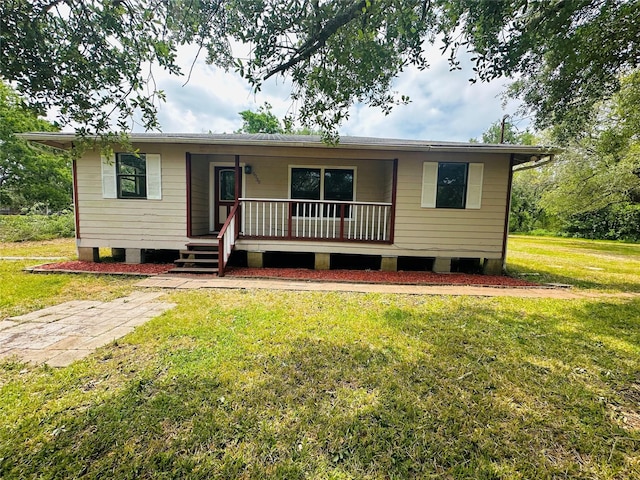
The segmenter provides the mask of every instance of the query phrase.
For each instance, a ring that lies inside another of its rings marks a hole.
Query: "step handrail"
[[[236,200],[232,209],[219,233],[217,237],[219,245],[219,265],[218,276],[222,277],[228,260],[233,250],[239,235],[239,223],[237,218],[239,210],[239,201]]]

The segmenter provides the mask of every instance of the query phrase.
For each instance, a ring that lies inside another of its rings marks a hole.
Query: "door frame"
[[[215,212],[217,196],[218,195],[215,174],[215,169],[218,167],[230,168],[235,168],[235,162],[210,162],[209,166],[209,232],[212,233],[215,231]],[[244,168],[245,163],[241,162],[239,165],[240,175],[241,197],[245,196],[246,183],[245,179]]]

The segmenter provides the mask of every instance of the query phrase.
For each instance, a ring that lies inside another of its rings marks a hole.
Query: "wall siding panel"
[[[253,174],[243,174],[244,196],[252,198],[288,198],[289,165],[350,166],[356,167],[356,200],[367,202],[390,202],[393,158],[399,158],[395,235],[394,245],[377,244],[326,242],[293,242],[254,240],[241,240],[237,248],[251,250],[307,251],[395,255],[501,258],[504,218],[506,209],[509,168],[509,156],[505,154],[390,151],[321,148],[214,145],[215,146],[158,144],[137,146],[142,153],[159,153],[162,157],[162,200],[140,200],[102,199],[99,153],[88,154],[77,162],[81,240],[79,246],[98,246],[152,248],[181,248],[186,241],[186,151],[192,152],[192,214],[194,234],[207,233],[209,226],[209,163],[233,163],[235,154],[239,154],[241,164],[252,166]],[[421,208],[423,166],[424,161],[435,162],[484,162],[483,188],[481,208],[468,210]]]

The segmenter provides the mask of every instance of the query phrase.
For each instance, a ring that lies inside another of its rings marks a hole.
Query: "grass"
[[[523,276],[534,281],[567,283],[582,288],[605,290],[615,292],[640,292],[640,244],[606,241],[542,237],[510,236],[508,247],[508,272],[513,275]]]
[[[62,370],[7,362],[0,369],[0,478],[325,478],[329,479],[420,478],[579,478],[632,479],[640,477],[640,299],[612,298],[576,301],[505,298],[437,297],[372,294],[211,290],[173,293],[165,297],[178,307],[138,328],[135,332]],[[592,280],[593,288],[616,289],[621,282]],[[515,245],[519,239],[512,243],[512,258],[523,263]],[[639,282],[632,274],[624,283]]]
[[[131,291],[135,282],[139,280],[129,277],[54,274],[40,275],[25,273],[23,268],[49,262],[52,260],[34,258],[25,260],[0,260],[0,320],[7,317],[21,314],[74,299],[84,299],[107,300],[125,295]],[[73,240],[65,239],[38,242],[0,243],[0,257],[50,257],[75,258],[75,248]]]

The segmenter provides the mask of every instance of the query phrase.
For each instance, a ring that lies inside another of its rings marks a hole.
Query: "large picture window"
[[[144,154],[138,155],[123,153],[116,154],[116,174],[117,198],[134,198],[147,199],[146,159]]]
[[[291,167],[290,172],[290,199],[333,201],[354,201],[355,168],[303,167]],[[340,209],[326,204],[323,216],[340,216]],[[307,206],[306,215],[316,216],[318,211],[316,206]],[[294,214],[298,215],[303,213],[299,204],[294,206]],[[345,215],[349,214],[348,210]]]

